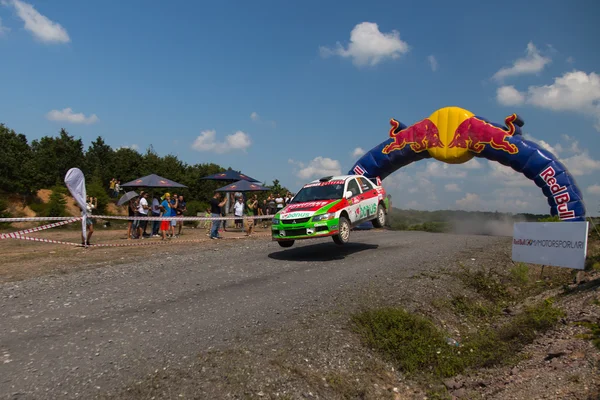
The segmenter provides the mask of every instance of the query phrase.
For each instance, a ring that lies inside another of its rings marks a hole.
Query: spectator
[[[114,197],[117,198],[121,189],[120,186],[120,182],[121,181],[117,180],[114,187]]]
[[[162,198],[163,200],[160,206],[161,210],[161,216],[166,217],[171,217],[171,210],[170,193],[165,193]],[[169,220],[163,220],[160,227],[162,238],[162,240],[166,240],[167,236],[167,231],[170,229],[171,225]]]
[[[151,210],[151,216],[155,217],[159,217],[161,213],[160,204],[160,202],[156,195],[153,195],[152,205]],[[159,237],[159,233],[160,223],[162,221],[156,220],[152,222],[152,236],[155,237]]]
[[[219,218],[221,217],[221,209],[226,203],[226,199],[220,201],[221,194],[218,192],[216,192],[210,202],[211,208],[211,218],[213,218],[211,231],[210,236],[211,239],[220,239],[218,233],[220,222]]]
[[[276,212],[276,204],[275,199],[272,194],[270,194],[267,199],[268,207],[269,212],[267,213],[270,215],[274,215]]]
[[[209,236],[210,236],[211,228],[211,220],[209,219],[207,220],[205,220],[204,223],[203,227],[206,228],[206,235]],[[210,218],[211,216],[211,210],[212,209],[208,208],[207,209],[205,212],[205,218]]]
[[[86,221],[87,239],[86,237],[85,241],[82,234],[82,245],[86,246],[87,245],[91,245],[90,240],[92,235],[94,231],[94,221],[92,215],[93,210],[97,208],[97,198],[87,196],[86,211],[87,216]]]
[[[176,215],[179,217],[183,217],[185,212],[187,211],[186,204],[186,203],[182,194],[181,196],[180,194],[176,211]],[[178,236],[182,234],[181,233],[183,225],[183,221],[181,220],[182,221],[177,221],[178,231]]]
[[[242,228],[243,220],[244,208],[244,204],[243,199],[240,195],[236,200],[234,207],[234,216],[239,218],[235,218],[235,227],[238,228]]]
[[[129,201],[128,206],[128,216],[130,217],[128,220],[128,225],[127,240],[129,240],[133,237],[134,233],[134,231],[133,227],[134,221],[133,217],[135,217],[136,209],[136,199],[134,198]]]
[[[171,217],[176,217],[177,215],[177,208],[179,204],[179,198],[177,194],[173,194],[173,195],[170,202],[171,204]],[[172,220],[170,221],[171,231],[171,237],[176,237],[175,232],[175,226],[177,225],[177,221],[176,220]]]
[[[276,206],[276,212],[278,212],[282,210],[284,206],[284,199],[280,196],[279,192],[276,196],[275,200]]]
[[[248,231],[245,236],[250,236],[252,233],[253,228],[254,224],[254,218],[251,217],[258,215],[258,199],[256,194],[255,194],[247,201],[248,211],[248,216],[249,216],[247,225],[248,227]]]
[[[114,190],[116,182],[116,179],[114,178],[112,178],[110,182],[109,187],[110,196],[113,197],[114,197]]]
[[[134,217],[139,217],[140,215],[139,209],[140,203],[140,199],[143,198],[145,192],[141,191],[139,197],[134,199],[133,212],[134,210]],[[140,224],[140,220],[138,219],[134,219],[132,226],[132,235],[134,239],[138,239],[139,238],[138,233],[138,229]]]
[[[139,201],[138,212],[138,217],[148,217],[149,207],[147,199],[149,194],[145,191],[141,196]],[[146,219],[138,221],[138,238],[142,239],[149,236],[146,231],[148,222]]]
[[[265,199],[259,210],[259,215],[265,216],[268,215],[268,204],[266,199]],[[267,227],[267,223],[266,225],[267,219],[265,218],[263,218],[263,227],[265,228]]]

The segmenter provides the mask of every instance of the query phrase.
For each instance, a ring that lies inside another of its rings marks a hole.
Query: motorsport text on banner
[[[584,269],[587,249],[588,229],[589,222],[526,222],[514,224],[512,251],[512,260],[521,262],[578,269]]]

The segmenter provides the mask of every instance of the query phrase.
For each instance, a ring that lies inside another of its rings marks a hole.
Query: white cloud
[[[444,186],[445,190],[449,192],[460,192],[460,188],[459,188],[458,184],[454,183],[449,183]]]
[[[525,100],[525,96],[520,92],[513,86],[503,86],[497,89],[497,100],[501,105],[508,106],[515,105],[519,105],[523,104]]]
[[[210,151],[221,154],[237,150],[245,151],[251,144],[251,140],[249,135],[241,131],[235,133],[227,136],[223,142],[218,142],[216,139],[216,130],[207,130],[201,132],[201,134],[197,137],[192,145],[192,149],[199,151]]]
[[[99,121],[99,118],[94,114],[87,117],[82,113],[73,113],[73,110],[70,108],[65,108],[62,110],[53,110],[47,113],[46,118],[52,121],[57,121],[68,122],[76,124],[93,124]]]
[[[306,164],[304,163],[292,160],[288,160],[289,163],[297,165],[300,169],[295,173],[300,179],[307,180],[311,178],[319,178],[324,176],[337,175],[341,175],[341,166],[339,161],[324,157],[318,156]]]
[[[44,42],[51,43],[66,43],[70,42],[70,38],[66,30],[59,24],[50,20],[45,16],[39,13],[32,5],[20,0],[9,0],[2,3],[5,5],[11,5],[14,7],[19,18],[23,20],[25,29],[32,33],[34,37]]]
[[[590,174],[595,171],[600,170],[600,161],[595,160],[590,157],[587,151],[577,154],[565,159],[560,160],[567,168],[570,173],[575,176],[580,176]]]
[[[555,146],[550,145],[549,143],[543,140],[535,138],[528,134],[526,139],[534,142],[544,149],[548,151],[554,155],[558,155],[563,149],[563,148],[559,143]],[[574,142],[575,146],[577,146],[577,142]]]
[[[594,185],[590,185],[587,189],[587,193],[588,192],[595,195],[600,195],[600,185],[596,184],[592,184]]]
[[[121,148],[129,149],[137,151],[139,150],[139,145],[135,144],[131,144],[133,145],[125,145],[118,147]]]
[[[527,92],[520,92],[511,86],[499,87],[497,99],[502,105],[517,105],[525,103],[541,108],[556,111],[569,111],[581,113],[597,117],[595,127],[600,132],[600,75],[593,72],[588,74],[582,71],[566,72],[563,76],[555,78],[553,84],[541,86],[530,86]]]
[[[352,152],[352,156],[353,158],[357,158],[363,156],[366,152],[365,150],[360,147],[356,147]]]
[[[456,165],[457,168],[463,168],[469,170],[481,169],[482,165],[478,160],[477,158],[472,158],[472,159],[462,164]]]
[[[437,60],[434,55],[429,55],[428,58],[427,58],[431,68],[434,72],[436,71],[438,67],[438,63]]]
[[[462,198],[456,201],[456,205],[465,210],[479,210],[482,204],[481,199],[479,195],[474,193],[466,193],[465,197]]]
[[[505,166],[497,162],[493,161],[488,161],[488,164],[491,170],[489,175],[486,179],[486,181],[496,182],[499,185],[507,186],[512,187],[522,187],[529,186],[533,183],[522,174],[516,171],[509,166]]]
[[[255,121],[259,121],[260,120],[260,116],[256,112],[252,112],[250,116],[251,120]]]
[[[373,66],[387,58],[396,59],[410,50],[408,44],[400,39],[399,31],[394,30],[389,33],[381,33],[377,24],[370,22],[363,22],[356,25],[351,32],[349,45],[346,50],[342,44],[338,42],[335,48],[331,49],[325,46],[320,47],[320,52],[323,57],[333,55],[337,55],[345,58],[349,57],[353,59],[353,63],[357,66],[369,65]]]
[[[6,32],[10,31],[11,30],[7,27],[3,26],[1,17],[0,19],[0,36],[1,36]]]
[[[512,67],[503,68],[494,74],[493,78],[499,81],[507,77],[536,73],[540,72],[547,64],[551,62],[550,58],[542,56],[532,42],[527,44],[526,57],[518,59],[514,62]]]
[[[467,172],[463,170],[456,165],[452,165],[435,161],[428,161],[425,171],[418,172],[417,175],[419,176],[423,176],[441,178],[466,178]]]

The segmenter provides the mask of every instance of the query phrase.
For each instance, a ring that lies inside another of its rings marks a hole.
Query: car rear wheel
[[[288,240],[284,241],[277,241],[277,242],[280,246],[284,248],[288,248],[292,246],[293,245],[295,241],[293,240]]]
[[[381,205],[382,204],[378,204],[376,217],[372,222],[372,223],[375,228],[381,228],[385,226],[386,218],[385,210],[384,209]]]
[[[349,242],[350,232],[351,227],[348,219],[343,216],[339,218],[339,234],[332,236],[334,242],[338,245],[343,245]]]

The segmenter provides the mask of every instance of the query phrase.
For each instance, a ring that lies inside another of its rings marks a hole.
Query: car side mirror
[[[348,199],[352,197],[353,195],[352,191],[346,191],[345,194],[345,198]]]

